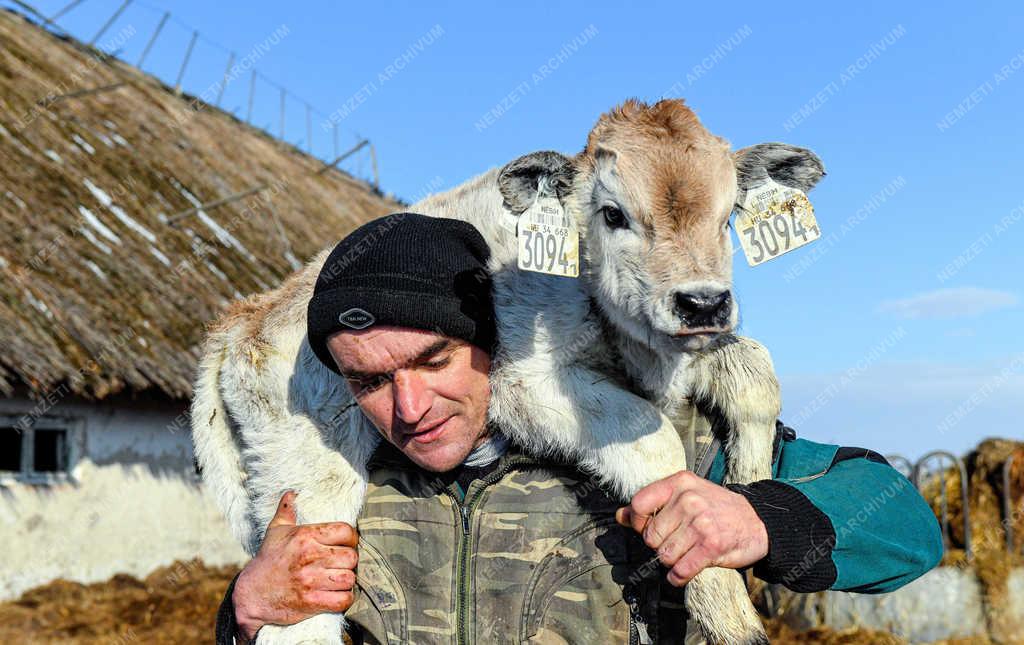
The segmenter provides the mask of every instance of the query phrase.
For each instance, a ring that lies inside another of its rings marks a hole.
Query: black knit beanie
[[[349,234],[333,249],[320,272],[308,308],[308,336],[311,347],[322,363],[334,372],[340,371],[327,348],[327,337],[339,331],[361,329],[374,325],[390,325],[434,331],[450,337],[463,339],[491,353],[493,349],[495,330],[490,278],[486,266],[491,251],[475,227],[463,221],[406,213],[398,213],[372,220]]]

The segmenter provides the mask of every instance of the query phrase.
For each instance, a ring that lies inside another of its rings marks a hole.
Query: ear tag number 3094
[[[518,267],[523,270],[576,278],[579,274],[579,233],[575,221],[566,214],[559,201],[553,196],[539,197],[518,219],[517,226],[518,256]]]
[[[781,185],[769,178],[766,182],[747,191],[743,203],[738,205],[735,228],[750,267],[758,265],[818,239],[821,234],[815,218],[812,205],[804,192],[798,189]]]

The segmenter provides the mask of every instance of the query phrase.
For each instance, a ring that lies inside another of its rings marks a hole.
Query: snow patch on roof
[[[121,222],[151,243],[156,243],[156,235],[129,216],[124,210],[114,204],[109,209]]]
[[[32,156],[32,151],[27,148],[18,138],[14,136],[2,125],[0,125],[0,134],[2,134],[6,137],[9,138],[22,153],[28,156]]]
[[[5,191],[4,195],[13,201],[18,205],[21,210],[28,210],[27,204],[16,195],[12,192],[8,190],[9,191]]]
[[[120,244],[121,242],[118,236],[98,219],[89,209],[82,205],[78,205],[78,210],[85,220],[91,226],[104,237],[113,243]]]
[[[213,232],[219,241],[223,244],[234,248],[253,264],[258,264],[255,256],[238,241],[232,234],[222,227],[214,220],[201,208],[202,202],[197,198],[186,188],[177,181],[172,179],[179,191],[197,210],[196,215],[202,223]]]
[[[104,191],[91,182],[89,178],[85,178],[83,182],[96,199],[105,207],[109,208],[113,203],[112,198]]]
[[[87,178],[83,182],[96,199],[115,215],[123,224],[143,237],[153,245],[156,241],[156,237],[153,233],[133,219],[122,209],[118,206],[114,205],[111,197]]]
[[[76,144],[80,147],[86,152],[90,155],[94,155],[95,150],[92,146],[76,133],[72,133],[72,138]]]
[[[29,303],[38,310],[49,318],[53,316],[46,304],[39,300],[27,289],[22,289]]]
[[[100,267],[90,260],[86,259],[84,261],[87,266],[96,276],[105,281],[109,282],[109,278],[103,271]]]
[[[204,259],[203,261],[206,266],[209,270],[220,278],[224,281],[230,283],[230,281],[226,275],[217,268],[217,267],[207,260]]]
[[[162,263],[169,268],[171,266],[171,262],[167,256],[165,255],[154,246],[150,245],[149,248],[150,252]]]
[[[62,164],[63,162],[62,158],[52,149],[48,149],[43,152],[47,157],[56,162]]]
[[[213,232],[221,243],[233,247],[250,261],[255,264],[256,260],[255,256],[247,249],[230,233],[204,212],[202,209],[197,211],[197,215],[202,222]]]
[[[81,227],[80,230],[84,237],[106,254],[111,254],[112,252],[111,248],[102,242],[86,227]]]

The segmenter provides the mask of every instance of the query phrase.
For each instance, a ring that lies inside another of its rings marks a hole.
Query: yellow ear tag
[[[518,218],[517,225],[518,255],[518,267],[523,270],[575,278],[579,276],[579,232],[575,221],[567,215],[558,199],[552,196],[539,196],[531,206]]]
[[[814,215],[813,207],[804,192],[796,188],[784,186],[767,177],[764,183],[747,190],[742,204],[737,204],[737,212],[734,226],[738,235],[749,265],[755,266],[817,240],[821,234]]]

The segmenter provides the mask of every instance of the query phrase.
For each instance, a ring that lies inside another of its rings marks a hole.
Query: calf
[[[769,354],[756,342],[733,335],[739,312],[731,290],[732,244],[727,224],[737,198],[764,175],[807,192],[825,174],[820,160],[808,150],[780,144],[763,144],[731,153],[728,143],[708,132],[681,100],[663,100],[651,106],[632,100],[600,117],[581,153],[571,158],[554,152],[532,153],[410,207],[414,212],[466,220],[477,227],[489,244],[499,345],[492,364],[490,419],[524,449],[539,454],[559,454],[581,465],[626,501],[643,486],[687,467],[683,444],[670,419],[680,406],[691,402],[726,428],[727,482],[745,483],[771,477],[771,448],[781,400]],[[236,304],[211,331],[204,349],[191,415],[198,461],[237,537],[254,554],[284,489],[297,490],[300,522],[355,521],[365,492],[367,461],[380,436],[358,410],[344,381],[319,363],[305,339],[306,305],[327,255],[326,250],[278,289]],[[738,573],[710,567],[689,582],[686,605],[709,641],[729,644],[768,642]],[[557,204],[580,233],[579,279],[520,270],[514,221],[542,198]],[[260,643],[293,642],[304,638],[340,644],[341,616],[321,615],[290,627],[263,627]]]

